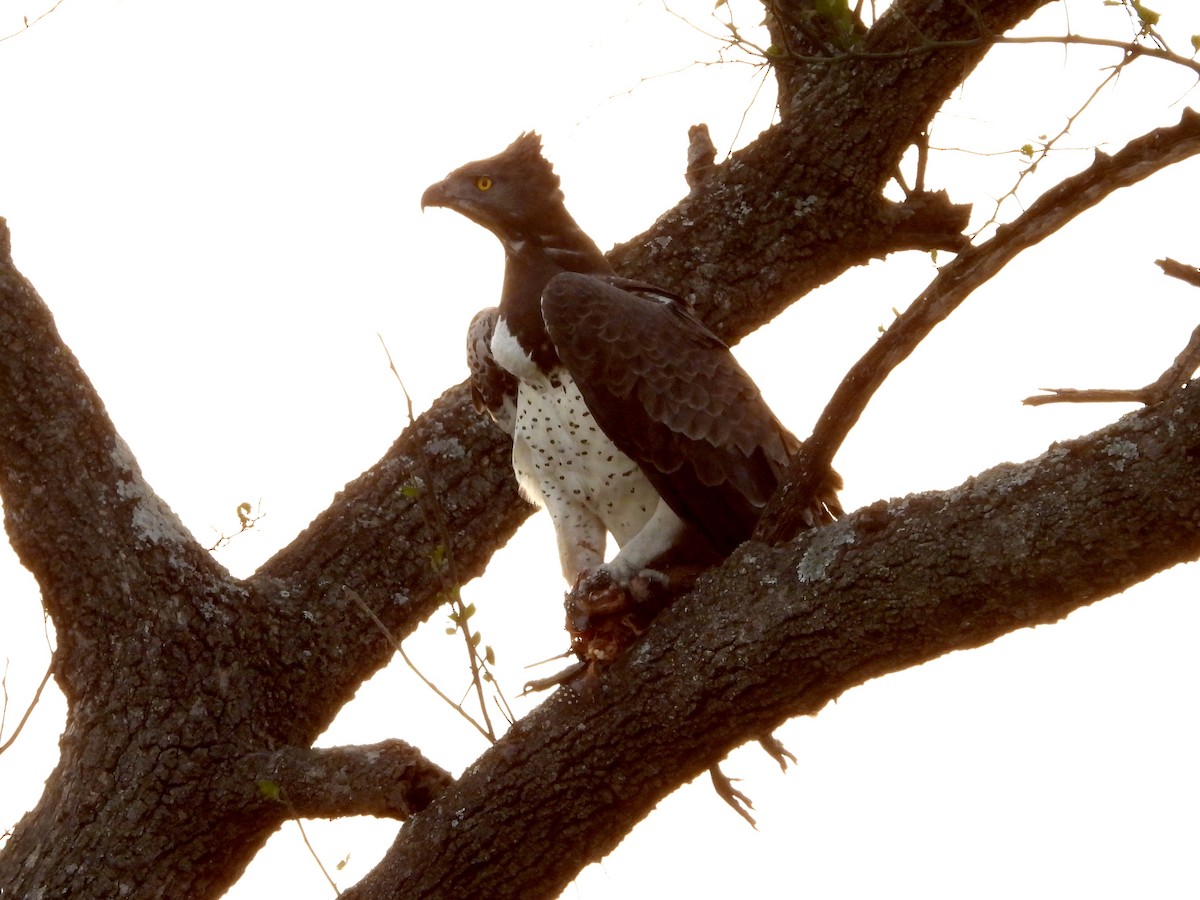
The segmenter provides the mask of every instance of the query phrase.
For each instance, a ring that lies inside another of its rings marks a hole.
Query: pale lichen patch
[[[185,544],[193,543],[194,539],[177,516],[144,480],[132,452],[121,438],[117,437],[110,455],[112,462],[127,476],[116,482],[115,489],[121,500],[132,501],[131,524],[139,541],[152,545],[168,543]]]
[[[802,583],[811,583],[823,579],[827,570],[837,558],[841,547],[854,543],[855,533],[852,527],[843,520],[820,530],[814,537],[810,545],[797,565],[797,578]]]
[[[1113,464],[1117,471],[1124,471],[1126,462],[1132,462],[1138,459],[1140,454],[1137,446],[1134,442],[1127,439],[1121,439],[1110,442],[1104,449],[1105,454],[1114,458]]]

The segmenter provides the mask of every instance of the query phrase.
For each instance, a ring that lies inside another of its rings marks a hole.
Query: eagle
[[[513,468],[524,496],[548,510],[554,524],[562,572],[568,584],[568,629],[591,659],[605,659],[618,650],[597,637],[600,622],[629,621],[629,612],[652,597],[672,596],[749,537],[767,501],[781,481],[801,442],[779,421],[727,346],[695,316],[688,302],[670,291],[618,275],[598,247],[567,211],[559,181],[535,132],[526,132],[498,155],[463,165],[423,192],[421,206],[452,209],[495,234],[505,249],[505,268],[499,306],[478,312],[468,329],[467,352],[474,403],[513,436]],[[836,495],[841,480],[832,471],[805,518],[814,527],[841,514]],[[605,560],[608,534],[620,549]]]

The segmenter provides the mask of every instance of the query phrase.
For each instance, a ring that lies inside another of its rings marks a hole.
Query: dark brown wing
[[[755,385],[723,343],[692,315],[683,302],[672,295],[623,279],[564,273],[553,278],[542,295],[544,321],[563,365],[570,371],[597,424],[623,452],[635,460],[663,498],[681,518],[696,525],[717,548],[726,553],[749,537],[764,505],[775,489],[799,443],[774,416]]]
[[[509,434],[513,434],[517,391],[516,379],[496,363],[492,355],[491,344],[499,313],[497,307],[488,307],[477,313],[470,323],[467,338],[467,358],[470,374],[472,398],[477,411],[486,412]]]

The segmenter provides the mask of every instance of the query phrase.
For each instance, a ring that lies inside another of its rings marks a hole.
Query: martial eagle
[[[539,135],[526,132],[499,155],[460,167],[425,191],[421,205],[451,208],[494,233],[504,247],[506,262],[500,305],[477,314],[468,332],[468,357],[476,403],[513,435],[513,465],[523,493],[552,515],[563,574],[578,596],[616,585],[637,599],[653,586],[720,561],[749,536],[800,443],[779,421],[726,345],[694,316],[687,302],[665,290],[618,276],[601,252],[566,210],[558,176],[542,154]],[[808,518],[815,526],[839,514],[837,476],[831,473]],[[612,534],[620,551],[605,563],[606,534]]]

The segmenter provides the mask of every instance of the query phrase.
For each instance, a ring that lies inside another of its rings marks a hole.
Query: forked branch
[[[1153,382],[1137,389],[1041,389],[1049,393],[1028,397],[1022,402],[1026,405],[1034,406],[1060,402],[1133,402],[1149,405],[1161,401],[1189,380],[1200,366],[1200,325],[1192,333],[1187,344],[1167,369]],[[1156,261],[1164,273],[1200,287],[1200,270],[1168,258]]]

